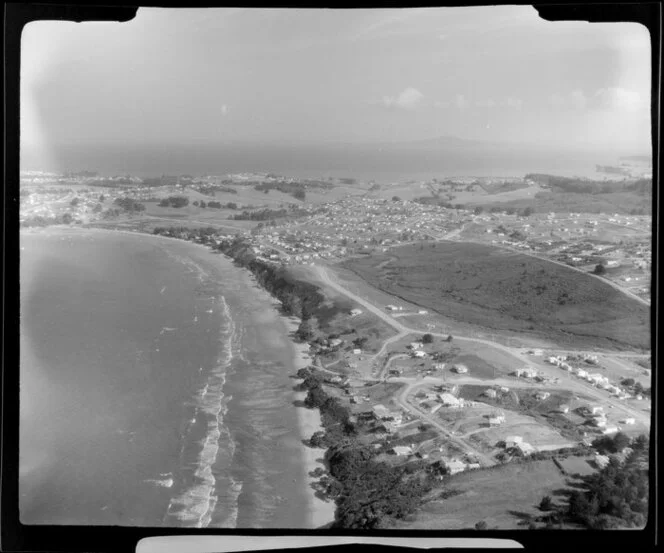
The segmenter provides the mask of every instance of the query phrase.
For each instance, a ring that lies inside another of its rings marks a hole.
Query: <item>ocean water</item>
[[[115,145],[53,146],[46,158],[27,148],[22,151],[22,170],[66,171],[87,169],[110,175],[130,174],[142,177],[167,174],[216,175],[243,172],[272,172],[283,175],[302,178],[352,177],[364,181],[374,180],[379,183],[404,182],[409,180],[467,176],[523,177],[526,173],[542,173],[603,179],[604,175],[596,172],[596,165],[616,165],[620,154],[606,151],[589,152],[570,150],[562,151],[517,147],[459,149],[447,147],[438,148],[386,147],[359,145],[305,145],[301,146],[281,145],[203,144],[183,144],[179,145],[144,145],[128,148]]]
[[[220,255],[194,245],[160,238],[104,231],[51,230],[21,235],[20,465],[19,469],[20,519],[25,524],[73,524],[186,527],[301,527],[306,525],[305,477],[297,415],[293,404],[293,350],[287,330],[270,297],[253,286],[247,273]]]

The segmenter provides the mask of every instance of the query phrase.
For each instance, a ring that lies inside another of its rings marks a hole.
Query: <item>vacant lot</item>
[[[425,247],[410,245],[392,249],[389,253],[348,260],[343,265],[368,282],[386,292],[459,321],[499,330],[515,331],[547,338],[577,347],[595,347],[622,349],[631,347],[650,348],[649,309],[595,278],[537,258],[484,245],[468,243],[438,243]]]
[[[399,522],[394,527],[398,529],[444,529],[449,530],[472,529],[478,521],[484,520],[490,528],[509,529],[526,529],[518,523],[527,515],[536,516],[542,514],[536,507],[544,495],[551,495],[555,501],[560,501],[553,492],[566,487],[566,479],[551,460],[522,463],[513,463],[489,469],[472,471],[457,474],[446,479],[440,492],[446,492],[447,498],[435,500],[428,503],[416,514],[416,520],[412,522]]]

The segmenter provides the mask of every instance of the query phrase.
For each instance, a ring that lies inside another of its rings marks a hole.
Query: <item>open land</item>
[[[450,243],[424,244],[393,248],[389,253],[349,260],[345,266],[383,290],[420,306],[424,306],[458,320],[471,322],[500,330],[504,328],[542,335],[556,334],[561,343],[582,344],[601,346],[649,348],[649,310],[591,277],[536,258],[477,244]]]

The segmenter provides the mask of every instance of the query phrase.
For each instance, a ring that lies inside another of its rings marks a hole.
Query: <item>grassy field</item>
[[[448,530],[473,529],[476,523],[482,520],[486,522],[489,528],[508,529],[526,529],[521,523],[528,516],[537,516],[542,513],[536,507],[544,495],[551,495],[555,501],[560,501],[554,492],[567,487],[566,479],[551,460],[522,463],[512,463],[490,469],[471,471],[454,475],[446,479],[438,495],[443,492],[448,496],[444,499],[438,499],[428,502],[416,514],[414,521],[396,523],[394,528],[406,530],[425,529],[443,529]]]
[[[502,208],[513,207],[519,209],[527,207],[531,207],[540,212],[602,213],[615,213],[628,214],[634,209],[643,209],[646,214],[651,213],[652,209],[652,197],[626,192],[621,192],[601,194],[562,193],[562,192],[542,191],[530,196],[526,196],[518,198],[509,198],[505,197],[505,201],[498,196],[491,196],[480,198],[475,202],[471,199],[465,201],[469,204],[482,205],[486,208],[495,205]],[[465,203],[455,199],[453,203]]]
[[[342,265],[379,289],[453,319],[497,330],[517,331],[524,334],[545,337],[558,343],[578,347],[595,347],[617,349],[650,347],[649,309],[595,278],[540,259],[484,245],[465,243],[438,243],[404,246],[390,250],[389,254],[380,254],[349,260]]]

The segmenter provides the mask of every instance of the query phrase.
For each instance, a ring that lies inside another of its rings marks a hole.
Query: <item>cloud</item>
[[[455,100],[455,104],[458,109],[464,109],[468,106],[468,102],[463,95],[459,94],[457,94]]]
[[[593,99],[597,107],[604,109],[617,110],[633,111],[642,106],[642,98],[638,92],[622,88],[603,88],[596,91]]]
[[[477,101],[476,104],[477,107],[490,108],[492,108],[496,106],[496,105],[495,101],[491,98],[489,98],[489,99]]]
[[[582,90],[578,89],[566,94],[561,94],[555,93],[549,96],[549,103],[553,108],[560,109],[567,109],[584,110],[588,105],[588,99]]]
[[[383,106],[390,108],[395,108],[409,110],[415,109],[421,102],[424,95],[418,90],[409,86],[396,97],[385,96],[383,99]]]
[[[221,107],[221,115],[225,117],[227,115],[228,111],[228,106],[225,104],[224,103]]]

